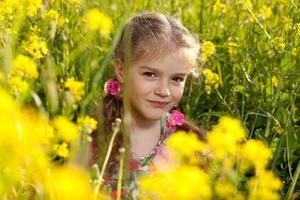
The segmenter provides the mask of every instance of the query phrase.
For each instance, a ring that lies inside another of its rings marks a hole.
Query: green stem
[[[288,190],[288,191],[287,195],[286,200],[290,200],[294,191],[296,183],[297,183],[297,179],[299,178],[300,170],[300,161],[298,161],[297,167],[293,176],[291,185],[290,186]]]
[[[216,92],[218,96],[222,101],[223,103],[229,111],[232,115],[233,113],[230,107],[224,99],[218,90],[217,88],[216,91]]]
[[[115,121],[112,137],[110,141],[106,156],[105,157],[105,158],[101,171],[99,178],[99,182],[98,180],[96,187],[95,185],[94,191],[93,200],[96,200],[97,198],[100,187],[103,181],[103,178],[106,167],[108,163],[109,158],[111,154],[112,149],[115,138],[120,129],[121,120],[120,119],[116,119],[116,123]]]
[[[121,196],[122,182],[123,172],[124,160],[125,152],[125,148],[120,148],[119,150],[120,154],[119,169],[118,177],[117,190],[117,196],[116,200],[121,200]]]

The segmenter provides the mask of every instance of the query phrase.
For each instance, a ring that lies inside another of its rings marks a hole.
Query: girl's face
[[[171,53],[161,57],[162,58],[155,58],[151,60],[142,59],[130,66],[128,74],[131,81],[129,88],[131,92],[131,104],[133,117],[138,117],[139,120],[160,120],[163,114],[164,113],[170,111],[173,106],[178,103],[182,96],[184,89],[185,82],[188,71],[188,65],[189,63],[184,49],[178,49],[175,53]]]

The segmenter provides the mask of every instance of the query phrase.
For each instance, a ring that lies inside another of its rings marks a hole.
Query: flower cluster
[[[220,79],[218,75],[219,74],[214,73],[210,70],[209,69],[205,69],[204,71],[203,69],[204,80],[205,86],[205,90],[207,94],[211,94],[212,88],[217,89],[221,83]]]
[[[29,88],[29,86],[28,81],[36,79],[39,75],[38,70],[35,62],[30,58],[21,54],[20,54],[12,61],[11,65],[11,69],[9,73],[9,81],[13,89],[16,93],[21,93],[26,92]]]
[[[89,29],[93,31],[98,30],[102,35],[107,36],[110,32],[112,28],[112,22],[110,18],[103,13],[101,12],[97,9],[90,9],[86,14],[87,25]]]
[[[85,92],[84,89],[84,82],[77,81],[73,78],[75,77],[70,77],[72,78],[69,78],[65,81],[64,86],[67,90],[68,89],[72,96],[75,102],[81,100],[81,99]]]
[[[41,38],[36,35],[29,35],[27,41],[24,41],[22,45],[25,51],[31,55],[34,59],[39,59],[44,57],[48,52],[47,44]]]
[[[271,157],[271,152],[261,141],[255,140],[245,141],[245,130],[239,120],[228,117],[221,117],[218,124],[207,134],[207,142],[200,141],[194,133],[188,133],[181,131],[175,133],[168,138],[166,144],[168,156],[169,167],[152,171],[149,176],[143,176],[139,178],[140,190],[141,198],[150,199],[156,198],[164,200],[174,196],[175,199],[241,199],[279,199],[279,191],[281,187],[281,182],[269,171],[265,169],[268,161]],[[243,178],[246,177],[248,172],[254,169],[255,174],[245,182]],[[246,187],[246,191],[242,189]]]
[[[204,64],[207,61],[208,57],[212,55],[215,51],[215,46],[211,41],[207,41],[202,44],[201,53],[201,59]]]

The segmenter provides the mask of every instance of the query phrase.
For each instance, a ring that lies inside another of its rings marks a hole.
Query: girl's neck
[[[145,156],[149,154],[156,145],[158,142],[160,137],[161,131],[161,125],[160,120],[143,120],[140,118],[134,118],[132,115],[130,126],[131,131],[130,132],[130,136],[131,150],[133,158],[136,158]]]

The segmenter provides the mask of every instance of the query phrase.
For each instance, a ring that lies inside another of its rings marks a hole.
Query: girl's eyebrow
[[[147,66],[141,66],[139,67],[145,69],[150,70],[157,73],[160,72],[158,69]]]
[[[188,74],[186,73],[175,73],[174,76],[186,76]]]
[[[160,72],[158,69],[147,66],[140,66],[140,68],[145,69],[158,73]],[[188,74],[186,73],[174,73],[173,76],[185,76]]]

